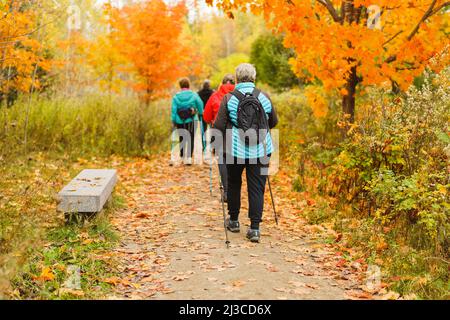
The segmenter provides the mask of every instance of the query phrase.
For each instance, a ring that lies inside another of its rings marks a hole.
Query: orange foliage
[[[321,88],[317,86],[313,86],[311,85],[306,87],[304,93],[307,99],[308,103],[311,107],[315,116],[318,118],[325,117],[328,112],[328,103],[325,94]]]
[[[263,15],[272,29],[285,34],[285,45],[295,49],[298,57],[292,61],[294,71],[299,75],[305,71],[311,80],[319,78],[326,89],[339,89],[342,96],[348,94],[348,83],[353,71],[354,87],[359,83],[366,85],[380,84],[388,80],[395,82],[401,89],[406,89],[417,75],[421,74],[431,58],[440,52],[449,42],[449,14],[444,12],[449,6],[449,2],[444,0],[320,0],[315,1],[307,0],[218,0],[217,6],[228,12],[237,8],[245,10],[249,7],[253,13]],[[211,5],[213,0],[206,0]],[[377,20],[378,13],[382,15]],[[378,7],[370,6],[375,3]]]
[[[30,36],[40,28],[37,13],[30,8],[25,6],[19,2],[10,1],[4,4],[0,5],[0,40],[1,44],[0,53],[0,90],[3,95],[11,90],[16,90],[20,92],[29,92],[32,87],[38,88],[40,84],[39,79],[33,76],[37,66],[47,71],[50,67],[50,63],[46,59],[42,57],[42,47],[38,40]]]
[[[146,102],[159,97],[185,72],[193,49],[188,47],[181,37],[183,24],[187,11],[183,2],[171,8],[161,0],[153,0],[142,3],[136,3],[130,4],[120,9],[111,7],[111,17],[112,35],[115,44],[119,51],[131,65],[129,69],[135,76],[131,86],[137,91]]]

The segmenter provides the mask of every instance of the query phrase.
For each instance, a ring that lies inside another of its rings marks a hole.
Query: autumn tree
[[[121,51],[115,42],[116,40],[112,32],[111,19],[111,14],[113,7],[108,3],[101,10],[102,14],[98,20],[98,26],[95,31],[95,38],[89,42],[89,50],[87,53],[86,59],[91,68],[100,88],[111,96],[114,93],[119,93],[124,85],[122,70],[123,67],[127,62]]]
[[[449,18],[445,11],[450,7],[450,2],[443,0],[376,0],[296,0],[217,0],[217,5],[233,16],[232,10],[238,8],[245,10],[249,7],[253,13],[263,15],[270,28],[285,34],[285,45],[294,49],[297,55],[292,64],[294,71],[299,75],[305,73],[311,80],[319,79],[326,89],[338,89],[342,96],[343,111],[353,122],[355,110],[355,96],[360,86],[379,84],[390,81],[395,88],[405,90],[415,77],[421,74],[431,58],[442,50],[449,42]],[[211,5],[213,0],[207,0]]]
[[[192,48],[187,47],[181,40],[181,34],[186,12],[186,6],[182,3],[172,7],[160,0],[151,0],[140,3],[135,3],[127,5],[122,8],[114,8],[111,13],[112,36],[119,51],[131,64],[129,71],[136,74],[132,85],[146,103],[160,96],[173,84],[175,80],[183,74],[186,63],[190,58]]]
[[[9,105],[14,96],[20,93],[28,93],[33,88],[38,88],[40,85],[40,80],[37,76],[39,70],[49,70],[49,64],[43,53],[42,46],[37,36],[42,25],[39,19],[38,1],[4,1],[0,6],[0,41],[1,45],[0,54],[0,102],[2,103],[6,99]]]

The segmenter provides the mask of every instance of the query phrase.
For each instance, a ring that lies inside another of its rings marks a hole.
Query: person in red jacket
[[[220,106],[222,100],[225,95],[233,91],[235,86],[235,82],[233,74],[227,74],[223,79],[222,84],[218,90],[212,94],[208,101],[204,110],[203,117],[204,121],[210,124],[213,124],[217,116]]]
[[[227,94],[234,91],[235,87],[235,79],[233,74],[227,74],[223,79],[222,84],[218,90],[212,94],[208,101],[204,110],[203,117],[204,121],[212,125],[213,126],[219,110],[223,97]],[[219,160],[219,170],[224,191],[223,197],[225,202],[227,202],[227,169],[225,159],[224,157],[221,162]],[[223,155],[226,153],[222,153]]]

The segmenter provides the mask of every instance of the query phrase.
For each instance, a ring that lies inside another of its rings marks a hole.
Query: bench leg
[[[64,212],[66,225],[74,224],[77,225],[82,225],[87,221],[91,220],[92,218],[96,216],[97,212],[71,212],[69,213],[65,213]]]

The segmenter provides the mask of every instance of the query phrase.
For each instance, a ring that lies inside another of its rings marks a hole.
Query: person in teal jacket
[[[194,136],[195,124],[194,120],[202,119],[204,105],[198,94],[190,90],[190,82],[188,78],[182,78],[179,82],[181,90],[173,97],[172,104],[172,110],[171,117],[173,125],[178,129],[186,129],[189,133],[190,139],[183,139],[180,134],[180,156],[183,160],[185,156],[185,149],[186,151],[186,156],[185,163],[189,165],[192,164],[192,156],[194,149]]]

